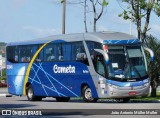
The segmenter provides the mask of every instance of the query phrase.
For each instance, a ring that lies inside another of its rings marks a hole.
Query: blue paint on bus
[[[115,40],[111,39],[113,40],[105,40],[104,39],[103,44],[112,44],[116,45],[120,44],[120,45],[133,44],[140,44],[141,43],[139,39],[135,39],[121,40]]]
[[[90,73],[83,73],[83,70],[88,70],[87,66],[79,62],[44,62],[42,63],[34,63],[31,69],[30,75],[29,78],[29,82],[32,83],[33,86],[35,91],[35,95],[42,96],[46,96],[65,97],[74,97],[81,96],[81,90],[79,89],[83,83],[87,83],[94,91],[93,92],[93,96],[97,98],[98,97],[96,92],[94,84],[91,76]],[[63,72],[63,69],[69,68],[67,67],[70,66],[75,67],[75,72],[71,73],[67,72],[67,70],[65,70]],[[54,70],[54,66],[56,65],[58,67],[62,68],[62,71],[55,73]],[[77,83],[79,84],[76,84]]]
[[[147,83],[149,82],[147,80],[149,79],[147,78],[144,80],[140,81],[136,82],[138,81],[134,82],[120,82],[112,80],[106,80],[106,83],[113,85],[115,85],[119,87],[131,87],[142,86]],[[146,81],[147,81],[147,82],[146,83]]]

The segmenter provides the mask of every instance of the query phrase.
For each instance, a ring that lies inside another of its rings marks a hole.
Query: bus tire
[[[56,101],[59,102],[68,102],[70,99],[70,97],[56,97]]]
[[[27,88],[26,93],[27,91],[27,97],[29,101],[41,101],[42,99],[42,97],[36,96],[34,95],[34,91],[32,85],[30,84]]]
[[[84,101],[87,102],[97,102],[98,99],[97,98],[93,98],[92,95],[92,94],[91,90],[89,86],[85,85],[82,89],[82,96]]]
[[[115,100],[119,103],[125,103],[129,102],[130,98],[118,98]]]

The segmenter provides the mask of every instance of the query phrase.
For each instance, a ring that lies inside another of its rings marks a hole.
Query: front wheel
[[[29,101],[41,101],[42,99],[42,97],[36,96],[34,95],[34,91],[32,85],[30,84],[27,88],[26,93],[27,91],[27,97]]]
[[[93,98],[92,96],[92,92],[89,86],[84,86],[82,89],[82,96],[84,101],[87,102],[97,102],[98,99],[97,98]]]

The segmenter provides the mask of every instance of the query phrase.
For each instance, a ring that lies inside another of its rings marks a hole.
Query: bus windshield
[[[140,44],[139,46],[108,46],[108,53],[110,61],[109,68],[109,76],[112,77],[122,78],[131,79],[137,78],[141,79],[143,77],[147,75],[146,69],[145,67],[145,63],[143,55]]]

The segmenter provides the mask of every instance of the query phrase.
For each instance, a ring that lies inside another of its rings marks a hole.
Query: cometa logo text
[[[54,65],[53,69],[54,73],[75,73],[75,66],[72,66],[70,65],[66,67],[60,67],[56,65]]]

